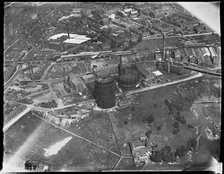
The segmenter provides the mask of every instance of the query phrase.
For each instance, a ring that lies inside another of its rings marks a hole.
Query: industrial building
[[[93,94],[96,100],[97,106],[101,108],[106,109],[114,107],[116,105],[115,90],[115,82],[114,78],[110,77],[107,77],[103,78],[97,78],[95,81],[95,89],[94,94]]]
[[[205,62],[204,58],[200,49],[201,48],[196,48],[194,49],[197,59],[198,57],[198,63],[199,65],[204,62]]]
[[[152,153],[152,149],[150,145],[149,147],[149,143],[146,143],[148,139],[145,139],[141,140],[143,139],[139,140],[141,139],[137,139],[135,140],[131,142],[130,141],[130,145],[133,157],[134,157],[134,160],[136,167],[142,166],[141,165],[149,162],[150,160],[150,156]]]
[[[208,64],[212,64],[212,61],[210,57],[210,53],[208,49],[209,48],[203,47],[202,46],[201,51],[206,63]]]
[[[69,73],[65,78],[64,83],[65,81],[64,86],[65,90],[69,93],[71,92],[82,93],[84,91],[85,87],[85,86],[79,78],[80,77],[78,77],[74,74],[73,73]]]

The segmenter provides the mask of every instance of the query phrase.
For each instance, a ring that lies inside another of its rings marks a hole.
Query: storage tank
[[[116,103],[115,94],[115,80],[111,77],[107,77],[103,78],[97,78],[95,81],[95,87],[94,96],[96,100],[97,106],[101,108],[106,109],[114,107]]]
[[[128,74],[123,74],[119,76],[119,87],[123,89],[126,89],[127,90],[136,88],[136,84],[137,86],[139,82],[138,74],[136,73],[126,73]]]

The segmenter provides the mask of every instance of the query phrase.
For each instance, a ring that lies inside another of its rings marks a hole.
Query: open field
[[[151,130],[153,137],[158,136],[154,139],[158,144],[156,150],[160,150],[166,145],[172,146],[172,151],[174,152],[182,145],[186,146],[191,139],[195,139],[199,136],[206,138],[204,131],[207,125],[215,132],[218,132],[214,125],[204,118],[204,116],[199,113],[200,117],[198,120],[190,109],[194,100],[199,100],[206,96],[213,96],[220,97],[220,90],[214,86],[214,83],[220,83],[220,80],[215,80],[210,83],[201,79],[183,83],[184,84],[174,85],[160,89],[156,89],[152,91],[138,94],[138,98],[139,105],[134,105],[127,108],[123,109],[117,114],[111,116],[111,119],[122,155],[131,155],[129,148],[125,148],[124,144],[138,137],[142,137],[146,135],[146,131]],[[219,105],[215,107],[214,106],[212,111],[215,116],[211,118],[219,122],[221,118],[220,109],[220,105]],[[200,125],[204,125],[201,129],[201,133],[197,135],[197,129]],[[185,97],[182,93],[178,95],[178,91],[185,89]],[[206,145],[207,151],[213,150],[208,147],[211,147]],[[218,149],[217,144],[215,149]],[[178,129],[174,128],[178,126]],[[199,144],[199,150],[200,148],[200,142]],[[151,137],[151,141],[153,141]]]
[[[112,169],[119,157],[109,152],[102,148],[96,146],[86,141],[76,137],[71,134],[53,126],[47,122],[29,113],[22,118],[11,128],[6,132],[5,137],[5,152],[10,151],[8,152],[16,153],[16,155],[28,159],[42,162],[46,164],[50,164],[50,167],[54,170],[71,169],[77,171],[88,171],[106,169]],[[70,141],[55,155],[48,157],[44,156],[44,148],[48,148],[57,142],[68,137],[72,137],[71,141]],[[22,159],[15,157],[7,161],[9,162],[14,162]]]
[[[120,170],[135,169],[130,149],[129,142],[136,138],[146,136],[147,131],[151,131],[150,137],[155,143],[154,151],[159,151],[166,145],[171,146],[173,154],[182,145],[188,147],[189,140],[198,138],[196,151],[193,155],[193,159],[195,163],[205,162],[211,154],[218,159],[220,146],[218,140],[212,141],[207,139],[205,132],[207,126],[216,134],[220,135],[219,131],[210,120],[205,119],[208,115],[213,120],[215,124],[219,125],[221,116],[220,111],[220,105],[216,103],[207,104],[197,103],[193,105],[196,101],[200,102],[210,100],[214,101],[220,97],[220,81],[216,79],[208,81],[202,77],[190,81],[140,93],[136,96],[138,104],[133,104],[127,108],[121,109],[115,112],[91,111],[89,116],[77,122],[64,126],[60,126],[40,115],[27,114],[6,131],[5,136],[5,152],[15,153],[17,157],[11,159],[5,158],[6,162],[17,162],[26,159],[36,160],[40,162],[48,165],[54,170],[96,171],[105,170]],[[47,149],[59,142],[68,137],[73,138],[59,150],[57,154],[46,157],[44,148]],[[153,164],[154,165],[144,167],[140,170],[166,169],[166,164],[160,166]],[[198,114],[199,120],[191,110],[192,105]],[[186,162],[186,155],[180,159]],[[180,166],[175,167],[180,169]]]

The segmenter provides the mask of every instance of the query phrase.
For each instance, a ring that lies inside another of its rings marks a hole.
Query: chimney
[[[122,56],[120,54],[119,58],[119,62],[118,71],[119,71],[118,73],[119,77],[121,75],[121,71],[122,61]]]
[[[168,67],[168,73],[170,73],[170,54],[168,50],[166,53],[167,57],[166,55]]]
[[[67,22],[66,24],[68,36],[68,38],[70,38],[69,27]]]
[[[163,61],[165,61],[165,35],[163,33]]]

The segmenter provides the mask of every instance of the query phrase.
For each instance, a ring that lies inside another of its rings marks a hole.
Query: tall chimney
[[[121,75],[121,71],[122,61],[122,56],[120,54],[119,59],[119,63],[118,70],[119,72],[118,71],[119,77]]]
[[[168,67],[168,73],[170,73],[170,54],[168,50],[166,53],[167,57],[166,55]]]
[[[163,61],[165,61],[165,35],[163,33]]]
[[[66,24],[68,36],[68,38],[70,38],[69,27],[67,22]]]

